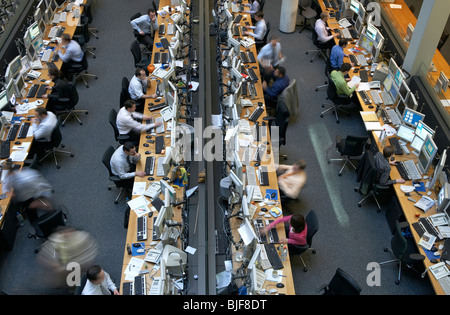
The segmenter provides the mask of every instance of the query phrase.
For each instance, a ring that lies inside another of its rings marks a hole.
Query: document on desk
[[[127,281],[133,281],[134,279],[139,273],[145,261],[143,259],[135,258],[137,257],[132,257],[129,262],[124,272],[126,276],[125,279]]]
[[[143,195],[145,191],[146,187],[146,182],[137,182],[135,181],[133,185],[132,195]]]
[[[360,111],[360,114],[364,122],[378,122],[379,120],[375,112],[371,111]]]
[[[360,82],[358,87],[357,87],[356,91],[367,91],[371,90],[371,87],[369,82]]]
[[[238,231],[245,245],[246,246],[247,246],[256,238],[256,234],[248,220],[249,219],[245,219],[243,224],[238,228]]]
[[[358,76],[353,76],[351,80],[347,84],[349,88],[353,88],[356,84],[361,82],[361,78]]]
[[[26,158],[28,154],[29,153],[25,150],[15,150],[17,151],[12,151],[10,155],[10,160],[11,158],[12,162],[23,162]]]
[[[364,122],[365,126],[367,131],[379,131],[383,130],[382,126],[381,126],[380,122],[376,121],[378,122],[367,121],[369,122]]]

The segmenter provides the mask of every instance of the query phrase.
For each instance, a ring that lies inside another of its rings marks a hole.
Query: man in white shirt
[[[120,295],[117,288],[111,279],[109,274],[103,270],[100,266],[96,265],[88,269],[87,274],[87,281],[85,286],[82,292],[82,295],[111,295],[112,292],[115,295]]]
[[[315,30],[317,34],[319,43],[321,44],[328,49],[333,49],[331,48],[335,45],[335,41],[334,38],[340,35],[336,33],[330,35],[329,32],[330,28],[325,25],[329,18],[329,14],[327,11],[323,11],[320,16],[320,19],[317,20],[315,24]]]
[[[250,26],[246,27],[255,30],[253,32],[249,31],[245,31],[244,34],[255,38],[255,40],[263,40],[264,37],[266,33],[267,29],[266,23],[264,19],[264,13],[261,11],[259,11],[255,13],[255,17],[256,25],[254,26]]]
[[[137,68],[134,75],[129,84],[128,91],[132,100],[136,101],[137,111],[142,112],[145,105],[145,100],[150,98],[151,99],[155,99],[157,96],[157,94],[147,94],[147,88],[150,87],[150,80],[148,80],[145,70],[141,68]]]
[[[131,189],[133,186],[135,176],[142,177],[146,176],[146,173],[143,171],[135,171],[135,166],[139,161],[141,157],[140,153],[136,152],[136,148],[134,144],[130,142],[125,142],[123,145],[116,149],[110,160],[111,170],[113,174],[119,176],[123,183],[126,187]]]
[[[126,100],[124,105],[119,111],[117,115],[116,124],[120,135],[126,135],[130,136],[129,141],[134,143],[138,143],[139,141],[140,134],[158,126],[162,124],[160,123],[144,124],[137,121],[136,119],[140,119],[146,121],[150,120],[152,117],[141,114],[143,113],[136,112],[136,103],[132,100]]]
[[[29,155],[32,158],[37,153],[38,159],[42,157],[45,151],[45,148],[49,141],[51,141],[51,137],[52,133],[56,126],[58,122],[57,118],[55,114],[47,110],[43,107],[39,107],[35,109],[35,117],[31,119],[31,127],[33,130],[33,135],[35,140],[30,150]]]

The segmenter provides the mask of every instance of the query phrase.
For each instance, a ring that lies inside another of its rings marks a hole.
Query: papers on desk
[[[353,25],[345,18],[344,18],[340,20],[339,19],[338,24],[343,28],[351,27]]]
[[[358,87],[356,89],[357,92],[362,91],[367,91],[371,90],[371,87],[369,82],[360,82]]]
[[[389,125],[385,124],[382,126],[382,130],[384,130],[386,134],[386,137],[390,137],[395,135],[397,130]],[[375,131],[375,135],[376,134],[379,139],[382,131]]]
[[[11,158],[12,162],[23,162],[26,158],[28,154],[26,150],[15,150],[17,151],[12,151],[10,155],[10,160]]]
[[[432,235],[427,232],[424,232],[419,242],[419,245],[428,250],[432,250],[431,249],[435,242],[436,238],[436,237]]]
[[[402,5],[400,4],[390,4],[391,9],[402,9]]]
[[[358,76],[353,76],[351,80],[347,84],[350,89],[353,88],[356,84],[361,82],[361,78]]]
[[[127,202],[127,203],[131,210],[135,211],[137,216],[139,217],[148,214],[151,210],[148,206],[150,203],[145,197],[141,195],[141,196],[135,198]]]
[[[133,281],[135,277],[139,275],[140,270],[141,270],[145,260],[134,257],[132,257],[129,262],[124,272],[126,276],[125,279],[127,281]]]
[[[246,48],[248,48],[254,44],[255,44],[255,42],[252,38],[248,37],[244,38],[244,39],[240,41],[240,44]]]
[[[382,127],[375,112],[371,111],[360,111],[361,116],[363,120],[365,126],[367,131],[380,131],[384,129]]]

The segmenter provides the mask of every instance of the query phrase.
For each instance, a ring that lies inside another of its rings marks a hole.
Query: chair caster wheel
[[[317,92],[318,90],[316,87],[315,91]]]
[[[98,79],[97,75],[95,78],[96,79]]]
[[[358,207],[361,208],[363,206],[360,204],[358,204]]]
[[[323,118],[323,115],[320,115],[321,118]]]
[[[355,193],[356,192],[359,192],[359,189],[358,188],[354,188]]]
[[[388,252],[388,248],[384,248],[384,250],[383,248],[384,252]]]
[[[395,283],[397,285],[399,285],[400,281],[396,280]]]
[[[316,254],[317,251],[316,250],[312,250],[312,253],[315,254]]]
[[[328,164],[331,164],[331,162],[332,161],[328,160]]]
[[[303,271],[306,272],[309,270],[305,267],[304,269],[303,267]]]
[[[59,169],[62,168],[58,165],[56,166],[58,170]]]
[[[34,253],[38,253],[39,251],[40,250],[36,249],[35,248]]]
[[[109,187],[106,189],[110,190],[113,188]]]
[[[114,204],[118,204],[118,201],[114,201]]]
[[[69,155],[72,157],[74,157],[74,154]]]
[[[379,209],[375,212],[380,213],[382,211]]]
[[[338,176],[341,177],[342,175],[342,173],[338,173]]]
[[[338,119],[336,122],[338,125],[340,123]]]
[[[306,55],[308,55],[308,52],[306,52]]]

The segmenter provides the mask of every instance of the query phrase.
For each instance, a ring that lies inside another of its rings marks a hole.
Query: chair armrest
[[[411,260],[418,261],[423,261],[425,258],[425,256],[417,253],[413,253],[409,255],[409,257]]]
[[[375,186],[377,190],[388,190],[391,188],[389,187],[391,186],[387,185],[376,184]]]
[[[116,138],[119,140],[126,140],[130,138],[128,135],[120,135]]]
[[[57,100],[55,101],[62,102],[69,102],[70,100],[70,98],[64,97],[62,98],[55,99]]]
[[[268,121],[270,122],[275,121],[276,118],[272,116],[267,116],[263,118],[263,120]]]
[[[113,175],[114,176],[110,176],[109,179],[114,182],[118,182],[122,180],[120,178],[119,176]]]
[[[322,286],[317,289],[316,290],[317,293],[320,293],[321,291],[325,291],[325,290],[328,286],[328,284],[323,284]]]
[[[399,222],[399,228],[402,230],[408,227],[409,227],[409,223],[405,221],[403,222]]]

